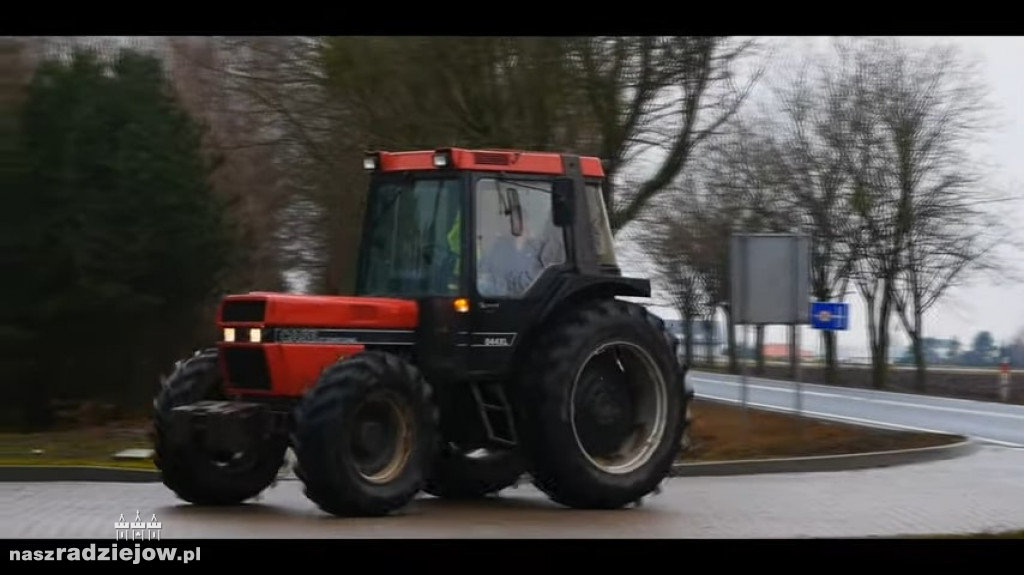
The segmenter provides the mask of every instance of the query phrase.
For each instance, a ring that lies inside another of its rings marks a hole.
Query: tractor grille
[[[269,371],[264,349],[260,347],[229,347],[222,350],[226,367],[229,387],[256,390],[271,390]]]
[[[222,309],[221,322],[263,322],[265,317],[266,309],[266,300],[240,300],[225,302]]]

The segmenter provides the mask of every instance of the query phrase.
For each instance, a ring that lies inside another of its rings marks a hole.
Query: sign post
[[[811,303],[811,328],[822,331],[844,331],[848,330],[849,322],[849,304],[845,302],[829,302],[817,301]]]
[[[744,328],[744,350],[747,350],[747,334],[751,327],[761,325],[788,325],[798,331],[800,326],[809,324],[811,238],[803,234],[735,233],[731,236],[730,255],[730,307],[733,323]],[[741,374],[741,402],[746,409],[748,401],[747,369],[745,361]],[[798,411],[800,403],[800,389],[798,384],[797,391]]]
[[[1007,402],[1009,400],[1010,390],[1010,381],[1009,362],[1008,358],[1003,357],[1000,366],[1000,376],[999,381],[1000,397],[1003,402]]]

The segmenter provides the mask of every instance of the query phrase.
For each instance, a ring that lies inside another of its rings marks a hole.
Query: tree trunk
[[[923,314],[915,311],[914,318],[914,329],[909,334],[911,338],[914,358],[916,367],[915,381],[915,385],[918,391],[923,392],[927,391],[927,365],[923,341]]]
[[[915,379],[915,386],[918,391],[925,392],[927,388],[926,377],[926,362],[922,338],[919,335],[911,336],[913,353],[916,368]]]
[[[872,384],[875,389],[885,389],[887,382],[889,335],[888,329],[891,317],[891,295],[888,294],[888,285],[881,298],[881,304],[876,328],[877,332],[873,352]]]
[[[713,320],[705,318],[703,322],[705,335],[705,355],[706,365],[712,368],[715,364],[713,337]]]
[[[872,352],[873,356],[872,361],[872,386],[876,389],[884,389],[885,385],[885,369],[884,360],[882,357],[882,352],[875,348]]]
[[[58,371],[53,362],[45,363],[33,361],[29,353],[21,355],[22,359],[16,359],[17,355],[10,355],[16,368],[14,381],[18,382],[14,387],[14,402],[17,412],[17,424],[20,432],[35,432],[49,429],[56,421],[53,407],[52,384]]]
[[[735,323],[731,312],[728,308],[724,311],[726,319],[727,333],[728,347],[727,345],[729,360],[729,371],[733,374],[739,374],[739,366],[737,357]]]
[[[693,365],[693,323],[695,318],[693,314],[688,314],[683,317],[684,324],[683,328],[684,338],[684,353],[686,365],[691,366]]]
[[[825,347],[825,361],[826,365],[825,374],[825,382],[828,384],[835,384],[837,376],[837,348],[836,333],[831,331],[825,330],[822,334],[824,349]]]

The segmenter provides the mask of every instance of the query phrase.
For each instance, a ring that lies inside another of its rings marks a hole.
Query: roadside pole
[[[1008,402],[1010,394],[1010,380],[1009,363],[1008,358],[1004,357],[1001,362],[1000,366],[999,385],[1000,397],[1003,402]]]

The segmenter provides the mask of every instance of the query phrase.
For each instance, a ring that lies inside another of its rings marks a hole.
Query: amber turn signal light
[[[458,298],[454,300],[454,308],[457,313],[465,313],[469,312],[470,308],[469,300],[466,298]]]

